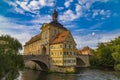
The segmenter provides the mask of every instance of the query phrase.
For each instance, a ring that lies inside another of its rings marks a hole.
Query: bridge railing
[[[33,55],[22,55],[25,56],[50,56],[48,55],[39,54],[41,55],[35,55],[31,54]]]

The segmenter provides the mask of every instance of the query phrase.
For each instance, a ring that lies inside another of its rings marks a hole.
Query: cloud
[[[68,9],[63,12],[64,13],[60,15],[60,20],[64,21],[64,22],[68,21],[72,21],[79,18],[84,17],[86,17],[87,20],[89,16],[89,19],[92,19],[98,17],[96,16],[100,16],[99,20],[100,19],[105,19],[110,17],[111,15],[111,11],[110,10],[98,9],[89,9],[92,8],[90,7],[94,5],[92,4],[98,1],[105,3],[109,1],[110,0],[78,0],[78,3],[74,3],[75,7],[75,10],[69,9]],[[70,7],[70,3],[74,1],[72,0],[67,0],[64,4],[66,8]],[[89,15],[92,13],[92,16]],[[72,4],[71,8],[73,6]]]
[[[113,31],[104,33],[101,31],[102,32],[98,34],[94,32],[90,33],[92,34],[84,35],[74,35],[74,38],[77,44],[77,48],[79,49],[84,47],[87,46],[88,46],[94,49],[97,48],[98,43],[111,41],[112,40],[117,37],[120,36],[120,30],[117,30]],[[92,35],[93,34],[95,35]]]
[[[69,9],[68,11],[67,9],[67,11],[62,14],[64,15],[60,15],[60,20],[64,20],[65,21],[69,19],[69,21],[71,21],[77,18],[76,17],[76,16],[73,11]]]
[[[64,4],[67,9],[69,7],[71,2],[73,2],[73,0],[67,0]]]
[[[94,4],[92,3],[99,2],[105,3],[111,0],[78,0],[78,4],[81,5],[82,8],[82,12],[84,12],[84,15],[82,16],[86,17],[87,20],[89,16],[89,21],[91,17],[91,19],[98,17],[99,16],[101,17],[96,19],[105,19],[110,17],[111,16],[111,12],[108,8],[108,10],[103,9],[105,8],[101,9],[101,8],[94,9],[90,7],[94,6]],[[92,15],[92,16],[89,15],[93,14]],[[97,5],[100,6],[102,5]]]
[[[65,6],[65,8],[63,7],[57,6],[58,11],[59,10],[63,10],[64,12],[61,13],[59,19],[60,17],[60,20],[64,22],[68,21],[72,21],[79,18],[84,17],[87,19],[91,19],[95,18],[100,15],[101,15],[101,18],[98,19],[104,19],[109,18],[111,14],[110,10],[98,9],[94,10],[96,9],[90,9],[93,3],[95,3],[97,1],[103,2],[105,3],[109,1],[110,0],[77,0],[77,2],[73,2],[75,0],[65,0],[65,2],[63,2]],[[12,11],[12,12],[16,11],[15,12],[26,15],[29,15],[33,17],[37,15],[41,15],[40,10],[45,7],[53,8],[54,4],[54,0],[15,0],[14,2],[12,1],[5,0],[5,2],[6,2],[10,5],[14,7],[14,11]],[[73,7],[74,5],[75,9],[74,10],[70,8],[67,7]],[[89,13],[90,15],[92,12],[92,14],[89,18]],[[72,6],[71,4],[72,3]],[[26,13],[27,12],[29,13]]]
[[[14,2],[12,1],[5,0],[5,2],[14,7],[16,12],[20,13],[24,14],[23,13],[27,11],[28,12],[34,13],[34,14],[39,12],[40,9],[44,7],[53,7],[54,3],[53,1],[55,0],[21,0],[23,1],[19,0],[15,0]]]
[[[110,10],[107,10],[99,9],[97,10],[93,10],[93,13],[92,18],[95,18],[97,16],[101,16],[101,19],[105,18],[109,18],[111,14]]]
[[[57,7],[58,10],[63,10],[65,8],[63,7]]]
[[[16,2],[20,7],[21,5],[21,9],[22,8],[25,10],[29,11],[33,11],[41,8],[46,6],[51,7],[52,7],[54,3],[53,4],[53,0],[34,0],[22,1],[22,2],[17,0]]]
[[[11,36],[16,38],[24,45],[26,41],[28,41],[31,37],[32,36],[36,34],[36,32],[39,32],[39,26],[38,25],[34,26],[36,25],[32,26],[29,26],[21,25],[14,23],[11,22],[10,19],[6,18],[7,17],[0,16],[0,25],[1,23],[0,28],[0,34],[6,34],[11,35]]]
[[[52,19],[51,15],[40,15],[36,16],[33,20],[29,21],[34,24],[41,24],[50,22]]]
[[[61,15],[60,16],[60,20],[65,21],[72,21],[76,19],[77,19],[82,16],[82,9],[80,5],[76,4],[76,6],[75,10],[76,14],[70,9],[69,9],[66,11]]]

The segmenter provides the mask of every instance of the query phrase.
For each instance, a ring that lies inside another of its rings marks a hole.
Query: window
[[[64,59],[64,63],[67,63],[66,59],[65,61]]]
[[[75,51],[74,54],[75,55],[76,55]]]
[[[69,63],[72,61],[70,60],[66,61]]]
[[[60,48],[62,48],[62,45],[60,45]]]
[[[65,49],[67,47],[66,43],[65,45]]]
[[[62,52],[60,52],[60,55],[62,55]]]
[[[71,45],[69,45],[69,48],[71,48]]]
[[[76,62],[76,60],[73,60],[73,62]]]
[[[67,45],[67,48],[69,48],[69,45]]]
[[[51,55],[53,55],[53,52],[51,52]]]
[[[68,56],[69,53],[70,52],[66,52]]]
[[[64,55],[66,55],[66,52],[64,52]]]

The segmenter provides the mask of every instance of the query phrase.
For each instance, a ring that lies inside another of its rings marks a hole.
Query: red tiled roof
[[[50,43],[53,44],[64,42],[69,33],[69,31],[65,31],[63,32],[58,34],[55,39]]]
[[[30,44],[36,41],[41,39],[41,33],[37,35],[36,35],[33,37],[27,42],[26,42],[25,46],[26,45]]]
[[[88,47],[84,47],[83,49],[75,51],[79,54],[87,55],[83,52],[87,51],[88,53],[91,52],[92,49],[87,46]],[[93,53],[88,54],[91,55]]]

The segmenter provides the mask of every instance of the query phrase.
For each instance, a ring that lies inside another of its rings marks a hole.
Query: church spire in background
[[[54,9],[52,15],[52,20],[55,22],[57,22],[58,16],[58,12],[56,10],[56,2],[54,0]]]

